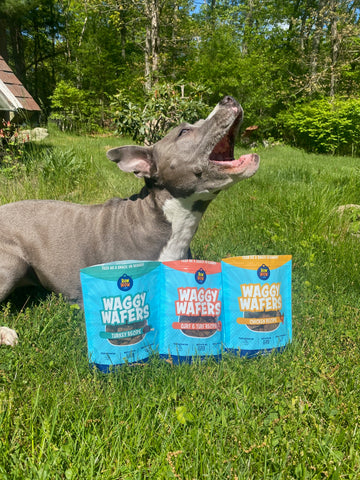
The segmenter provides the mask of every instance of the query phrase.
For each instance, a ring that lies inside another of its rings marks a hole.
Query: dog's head
[[[138,176],[147,178],[148,183],[166,189],[176,197],[186,197],[195,193],[211,194],[219,191],[242,179],[248,178],[255,174],[259,166],[259,158],[257,154],[242,155],[239,159],[234,159],[234,147],[236,135],[243,118],[243,110],[236,100],[228,96],[220,102],[205,120],[200,120],[193,125],[184,123],[170,131],[166,136],[151,147],[128,146],[113,148],[107,152],[108,158],[117,163],[120,169],[127,172],[133,172]]]

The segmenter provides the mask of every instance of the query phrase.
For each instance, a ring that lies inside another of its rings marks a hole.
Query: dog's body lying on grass
[[[215,108],[206,120],[200,120],[194,125],[182,124],[171,131],[161,140],[151,147],[128,146],[111,149],[107,154],[109,159],[117,163],[120,169],[145,178],[145,186],[139,194],[127,199],[115,198],[101,205],[82,205],[50,200],[23,201],[0,206],[0,302],[18,287],[29,285],[40,285],[48,290],[61,293],[71,301],[82,304],[79,270],[88,266],[118,260],[175,260],[187,258],[190,244],[205,209],[221,190],[242,179],[252,176],[258,170],[259,158],[256,154],[243,155],[238,160],[234,160],[234,140],[243,115],[240,105],[231,97],[225,97]],[[0,330],[0,343],[14,345],[17,341],[16,332],[3,326]]]

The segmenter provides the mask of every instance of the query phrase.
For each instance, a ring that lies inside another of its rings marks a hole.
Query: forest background
[[[163,109],[187,108],[189,120],[227,94],[235,96],[245,109],[245,127],[256,125],[255,140],[279,140],[322,153],[358,154],[360,147],[360,99],[360,47],[359,0],[195,0],[0,0],[0,53],[42,108],[42,123],[53,118],[63,130],[93,132],[112,127],[125,134],[132,132],[135,140],[145,140],[140,124]]]

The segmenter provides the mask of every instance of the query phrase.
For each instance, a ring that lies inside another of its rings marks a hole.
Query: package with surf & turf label
[[[163,262],[162,269],[161,327],[159,333],[159,354],[164,357],[171,357],[174,363],[185,361],[191,362],[195,357],[203,357],[211,355],[220,356],[222,345],[222,323],[221,319],[222,303],[221,264],[214,262],[195,260],[182,260],[178,261]]]
[[[80,275],[83,293],[89,360],[97,366],[101,371],[108,371],[111,366],[127,363],[139,362],[147,360],[151,352],[157,348],[157,325],[159,302],[159,285],[161,264],[157,262],[142,262],[122,261],[93,266],[81,270]]]
[[[281,350],[292,340],[291,274],[292,260],[291,255],[267,256],[256,255],[222,259],[222,272],[224,311],[224,345],[227,350],[233,351],[242,356],[251,356],[276,349]]]

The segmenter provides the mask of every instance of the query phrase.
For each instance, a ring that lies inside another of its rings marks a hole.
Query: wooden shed
[[[41,110],[39,106],[22,84],[5,61],[1,55],[0,57],[0,118],[12,121],[17,121],[24,117],[33,120],[37,119]]]

